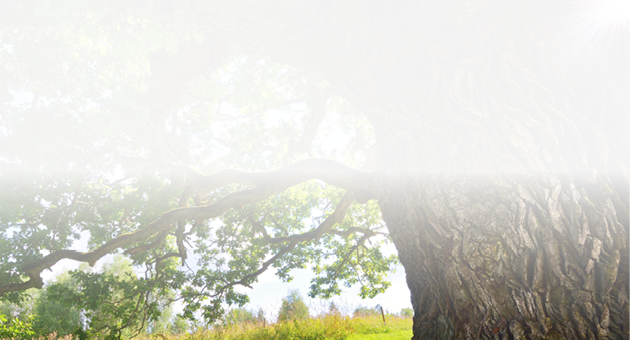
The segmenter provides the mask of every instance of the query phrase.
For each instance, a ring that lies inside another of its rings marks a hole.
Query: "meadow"
[[[140,339],[146,340],[158,338],[173,340],[291,340],[321,340],[325,339],[340,340],[356,340],[360,339],[379,340],[397,340],[410,339],[412,335],[411,328],[413,319],[396,316],[386,316],[386,324],[383,323],[381,316],[360,316],[352,317],[333,314],[315,318],[311,318],[303,320],[288,320],[273,324],[259,323],[246,323],[200,331],[191,334],[173,335],[152,334]]]
[[[262,322],[253,323],[249,322],[222,327],[217,327],[210,330],[200,330],[190,334],[147,334],[136,338],[140,340],[249,340],[321,340],[325,339],[338,340],[406,340],[411,338],[412,318],[388,315],[384,325],[381,316],[358,316],[352,317],[333,314],[302,320],[290,320],[269,324]],[[54,333],[49,335],[32,338],[39,340],[74,340],[79,338],[70,335],[57,337]]]

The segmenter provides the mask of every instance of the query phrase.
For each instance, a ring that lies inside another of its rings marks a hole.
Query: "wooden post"
[[[384,307],[380,306],[380,312],[381,310],[382,319],[385,326],[386,324],[385,316],[384,313],[383,308]]]

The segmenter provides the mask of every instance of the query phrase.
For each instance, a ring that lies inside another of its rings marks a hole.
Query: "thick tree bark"
[[[628,339],[628,189],[629,167],[628,132],[629,84],[627,31],[605,34],[614,30],[592,17],[598,2],[535,1],[428,1],[376,2],[330,1],[280,2],[250,27],[266,27],[246,34],[248,46],[265,46],[257,52],[271,59],[323,74],[337,92],[361,109],[374,125],[381,156],[376,172],[378,200],[407,275],[414,311],[414,339]]]
[[[381,165],[377,172],[383,179],[379,204],[406,272],[414,311],[414,339],[629,339],[628,184],[628,66],[618,61],[628,57],[628,42],[606,53],[589,51],[570,61],[562,54],[567,52],[544,45],[542,34],[530,40],[516,31],[511,35],[517,46],[495,44],[470,65],[462,62],[466,58],[474,58],[476,53],[463,51],[456,61],[433,56],[433,66],[428,72],[434,80],[427,96],[418,95],[416,106],[380,107],[381,113],[372,110],[372,120],[380,120],[383,149]],[[492,59],[502,53],[506,59]]]

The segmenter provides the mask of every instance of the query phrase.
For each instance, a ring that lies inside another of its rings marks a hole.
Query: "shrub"
[[[10,321],[8,319],[4,314],[0,314],[0,339],[9,338],[28,338],[32,337],[35,333],[32,329],[32,316],[28,317],[26,321],[22,321],[16,318]]]

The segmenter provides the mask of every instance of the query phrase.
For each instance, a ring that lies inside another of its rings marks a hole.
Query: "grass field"
[[[156,336],[152,335],[144,337],[145,340],[158,338],[162,339],[166,338],[170,340],[217,340],[221,339],[230,340],[319,340],[327,339],[338,340],[357,340],[361,339],[378,340],[406,340],[411,338],[412,334],[411,330],[412,322],[411,318],[386,317],[386,325],[383,324],[381,317],[358,317],[354,318],[337,315],[328,315],[323,317],[305,320],[299,320],[273,324],[242,324],[229,327],[203,331],[192,334]]]
[[[351,320],[354,326],[355,333],[349,335],[346,339],[349,340],[358,340],[362,339],[375,340],[409,340],[412,336],[412,319],[408,318],[386,317],[387,324],[383,325],[381,317],[363,317],[361,318],[355,318]]]

